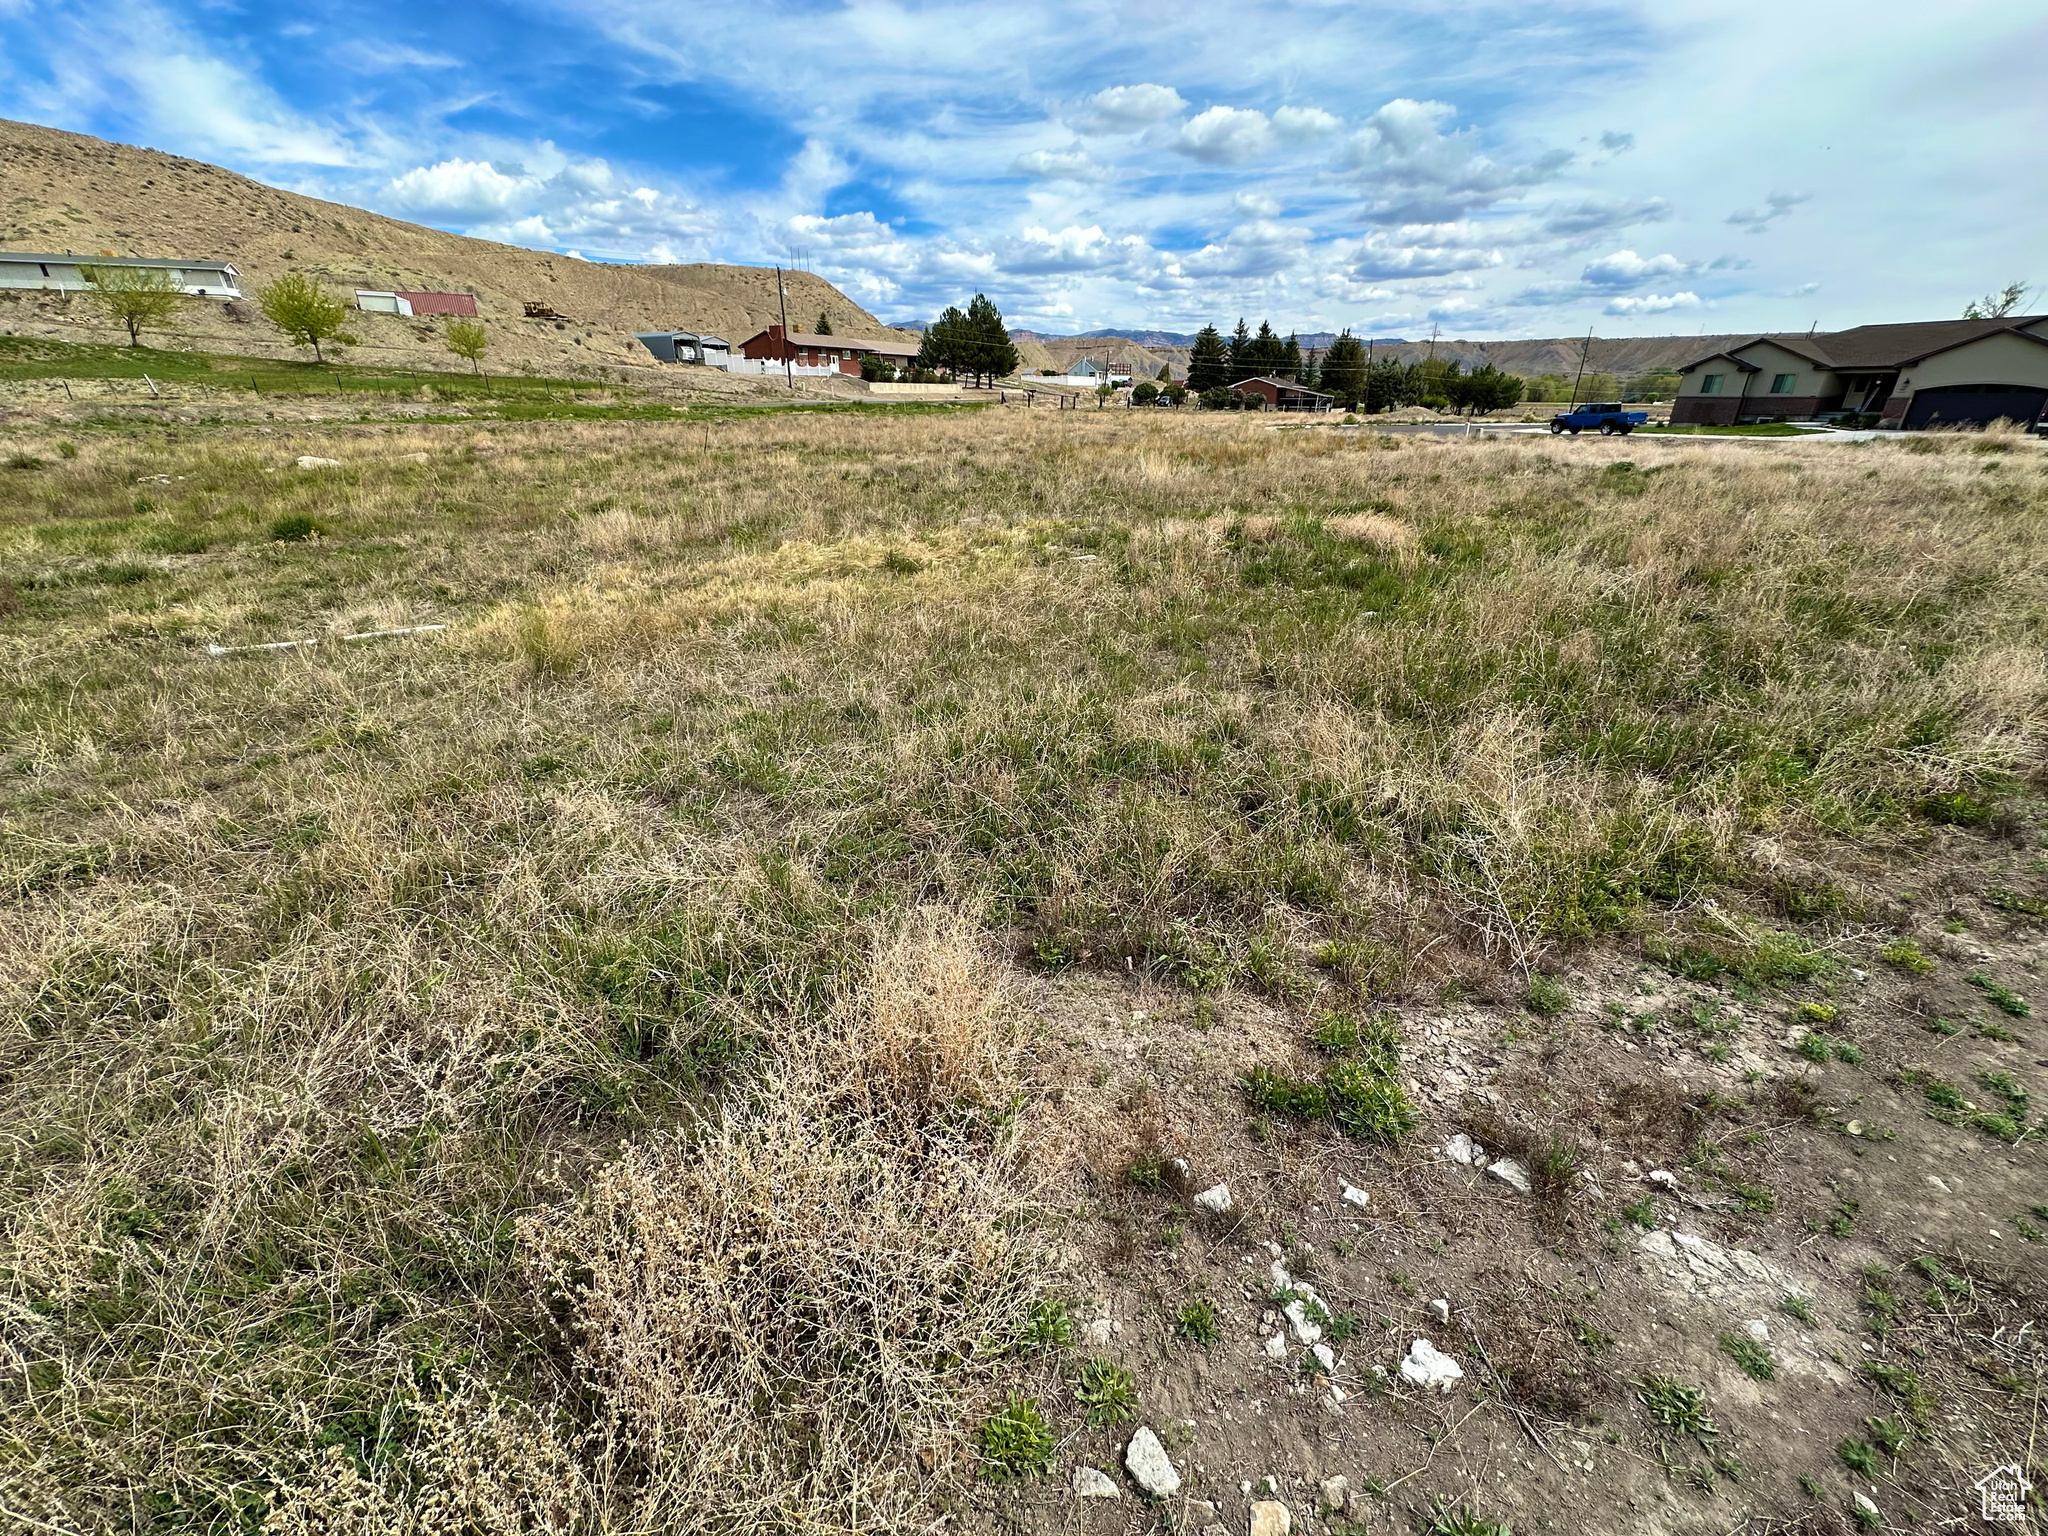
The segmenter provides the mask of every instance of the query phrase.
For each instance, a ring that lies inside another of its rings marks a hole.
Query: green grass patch
[[[991,1482],[1004,1482],[1040,1475],[1051,1469],[1058,1442],[1042,1415],[1035,1399],[1015,1396],[982,1423],[976,1436],[983,1476]]]

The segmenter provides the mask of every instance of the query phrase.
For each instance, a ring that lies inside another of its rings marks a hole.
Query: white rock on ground
[[[1464,1373],[1454,1359],[1440,1351],[1428,1339],[1416,1339],[1400,1367],[1400,1375],[1410,1383],[1425,1390],[1436,1390],[1447,1394]]]
[[[1665,1169],[1652,1169],[1646,1176],[1648,1182],[1661,1189],[1668,1191],[1677,1191],[1678,1181],[1674,1174]]]
[[[1306,1346],[1312,1346],[1322,1339],[1324,1329],[1307,1315],[1307,1306],[1317,1301],[1312,1292],[1304,1290],[1299,1296],[1287,1302],[1283,1310],[1296,1335],[1297,1341]]]
[[[1217,1506],[1211,1501],[1200,1499],[1190,1499],[1185,1506],[1185,1513],[1189,1522],[1198,1526],[1205,1526],[1217,1521],[1219,1513]]]
[[[1428,1301],[1426,1310],[1442,1324],[1449,1325],[1451,1309],[1447,1299],[1439,1298]]]
[[[1211,1188],[1200,1192],[1193,1197],[1194,1203],[1204,1209],[1216,1214],[1226,1214],[1234,1208],[1234,1202],[1228,1183],[1221,1183]]]
[[[1873,1518],[1881,1518],[1881,1513],[1877,1505],[1867,1496],[1859,1491],[1854,1494],[1854,1501],[1858,1511],[1866,1513]]]
[[[1292,1525],[1291,1513],[1285,1504],[1275,1500],[1264,1500],[1252,1503],[1249,1536],[1290,1536]]]
[[[1263,1350],[1268,1358],[1277,1361],[1285,1360],[1287,1353],[1287,1343],[1284,1333],[1276,1333],[1263,1345]]]
[[[1444,1153],[1450,1160],[1467,1167],[1485,1167],[1486,1159],[1483,1150],[1468,1134],[1460,1132],[1453,1135],[1443,1146]]]
[[[1760,1343],[1768,1343],[1770,1338],[1768,1324],[1762,1319],[1751,1319],[1744,1322],[1745,1330],[1751,1338]]]
[[[1370,1196],[1366,1190],[1346,1183],[1342,1192],[1342,1200],[1346,1203],[1362,1209],[1369,1208]]]
[[[1489,1174],[1507,1184],[1519,1194],[1530,1195],[1532,1188],[1526,1169],[1519,1162],[1512,1159],[1502,1159],[1492,1163],[1486,1170]]]
[[[1105,1317],[1090,1321],[1083,1327],[1083,1336],[1086,1343],[1095,1348],[1106,1348],[1110,1342],[1114,1331],[1113,1322],[1110,1318]]]
[[[1310,1352],[1326,1373],[1334,1374],[1337,1368],[1337,1358],[1330,1344],[1320,1342],[1313,1345]]]
[[[1158,1436],[1149,1426],[1142,1426],[1134,1434],[1126,1450],[1125,1461],[1127,1469],[1145,1492],[1156,1498],[1166,1498],[1179,1490],[1181,1480]]]
[[[341,461],[335,459],[311,455],[301,455],[296,458],[295,464],[298,469],[320,469],[341,467]]]
[[[1337,1475],[1322,1481],[1319,1486],[1321,1497],[1321,1507],[1325,1512],[1343,1510],[1346,1505],[1349,1490],[1348,1477]]]
[[[1115,1499],[1121,1497],[1121,1491],[1113,1479],[1098,1469],[1084,1465],[1074,1467],[1071,1478],[1072,1491],[1077,1498],[1087,1499],[1094,1498]]]

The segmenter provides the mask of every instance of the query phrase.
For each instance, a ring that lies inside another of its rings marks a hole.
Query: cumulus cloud
[[[1205,163],[1219,165],[1239,164],[1265,154],[1273,147],[1275,136],[1272,124],[1263,112],[1214,105],[1182,125],[1176,146],[1181,152]]]
[[[1234,195],[1232,201],[1234,209],[1243,214],[1255,217],[1270,218],[1278,215],[1282,209],[1279,201],[1267,193],[1255,191],[1240,191]]]
[[[1592,287],[1608,289],[1636,286],[1646,282],[1679,275],[1689,268],[1670,253],[1644,258],[1631,249],[1622,249],[1588,263],[1581,273],[1582,281]]]
[[[1483,208],[1557,175],[1571,159],[1567,151],[1553,151],[1524,166],[1501,165],[1480,151],[1475,130],[1443,131],[1457,113],[1449,103],[1399,98],[1384,105],[1351,137],[1345,167],[1367,194],[1366,216],[1377,221],[1400,223],[1445,222]]]
[[[1539,226],[1542,234],[1563,238],[1577,238],[1615,231],[1634,225],[1669,220],[1672,215],[1671,205],[1661,197],[1644,198],[1590,199],[1551,205],[1542,215]]]
[[[685,248],[705,255],[717,222],[692,204],[653,187],[624,180],[603,160],[568,161],[547,144],[538,147],[546,163],[538,170],[521,165],[455,157],[405,171],[386,182],[380,204],[393,210],[463,227],[469,233],[533,246],[559,247],[570,241],[596,251],[636,258]]]
[[[1213,242],[1187,257],[1183,264],[1186,271],[1199,277],[1264,278],[1289,269],[1304,267],[1308,261],[1309,231],[1269,220],[1257,220],[1234,227],[1222,241]]]
[[[1055,181],[1089,182],[1103,180],[1110,174],[1107,168],[1095,162],[1080,148],[1058,150],[1038,149],[1018,156],[1012,165],[1013,172],[1036,180]]]
[[[1438,277],[1503,265],[1506,258],[1498,248],[1481,242],[1480,233],[1472,224],[1456,223],[1403,225],[1389,231],[1372,233],[1358,246],[1350,270],[1354,277],[1367,281]]]
[[[1322,109],[1284,106],[1273,112],[1272,121],[1274,129],[1281,137],[1292,140],[1307,140],[1326,136],[1342,128],[1342,119]]]
[[[1604,309],[1605,313],[1612,315],[1656,315],[1682,310],[1696,310],[1704,307],[1703,302],[1695,292],[1681,291],[1667,295],[1619,296],[1609,300]]]
[[[502,172],[490,162],[454,159],[414,168],[391,180],[385,190],[390,204],[403,210],[429,213],[480,216],[503,213],[534,194],[539,184],[534,178]]]
[[[1794,208],[1811,200],[1812,193],[1773,192],[1768,196],[1764,207],[1760,209],[1753,208],[1739,209],[1729,215],[1726,223],[1741,228],[1752,234],[1761,234],[1776,220],[1786,215]]]
[[[1081,123],[1100,132],[1127,132],[1136,131],[1178,115],[1184,110],[1186,103],[1177,91],[1163,85],[1145,83],[1107,88],[1088,98],[1079,117]]]

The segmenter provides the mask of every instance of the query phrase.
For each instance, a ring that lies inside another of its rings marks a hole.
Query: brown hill
[[[646,364],[647,355],[631,338],[634,331],[673,328],[715,332],[737,343],[780,318],[773,270],[718,264],[628,266],[593,262],[460,236],[281,190],[202,161],[0,119],[0,244],[10,249],[162,257],[214,257],[234,261],[248,293],[290,270],[305,271],[348,295],[357,289],[473,292],[491,335],[494,363],[548,369]],[[898,335],[824,279],[800,270],[786,275],[791,326],[811,330],[822,310],[840,335]],[[372,360],[453,366],[433,322],[371,314],[354,326]],[[189,342],[212,349],[286,354],[267,325],[244,323],[218,305],[190,304],[178,327]],[[113,340],[113,330],[95,323],[85,304],[29,297],[0,310],[0,329]],[[568,319],[561,323],[524,318],[526,301],[542,303]]]

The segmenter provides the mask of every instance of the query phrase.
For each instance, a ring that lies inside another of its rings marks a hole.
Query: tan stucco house
[[[1884,427],[1915,429],[1941,425],[1983,425],[2003,417],[2026,425],[2040,419],[2048,405],[2048,315],[1861,326],[1840,332],[1760,336],[1685,364],[1671,418],[1673,424],[1720,424],[1815,417],[1840,412],[1875,412]]]

